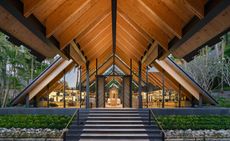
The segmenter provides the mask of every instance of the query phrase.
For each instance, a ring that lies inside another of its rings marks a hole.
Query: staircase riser
[[[152,130],[157,129],[159,128],[155,126],[152,127],[146,126],[147,127],[139,126],[132,126],[128,127],[126,126],[127,127],[121,126],[88,126],[83,128],[88,129],[109,129],[107,128],[112,129],[154,129]],[[71,125],[70,130],[73,129],[77,129],[82,128],[84,127],[72,126]]]
[[[115,139],[161,139],[161,137],[157,136],[151,136],[153,137],[147,136],[126,136],[122,137],[118,136],[114,137],[108,136],[80,136],[80,138],[74,137],[72,136],[68,137],[68,136],[65,138],[70,139],[93,139],[91,140],[96,139],[112,139],[110,138]]]
[[[116,113],[125,114],[148,114],[148,112],[144,112],[132,111],[93,111],[89,112],[80,112],[80,114],[97,114],[101,113],[110,114]]]
[[[120,114],[116,113],[112,114],[105,113],[103,114],[83,114],[85,115],[82,114],[78,117],[84,117],[82,118],[89,117],[148,117],[148,115],[146,114],[138,115],[140,114]]]
[[[113,134],[117,133],[122,134],[133,134],[148,133],[157,134],[161,134],[161,131],[98,131],[94,130],[96,131],[70,131],[67,133],[72,134],[76,134],[87,133],[91,133],[104,134],[102,133],[109,134]]]
[[[87,121],[83,122],[86,124],[97,124],[95,125],[102,124],[140,124],[149,125],[149,124],[148,120],[147,122],[136,122],[132,121],[134,122],[131,121],[127,122],[129,121],[125,122],[121,122],[117,121],[111,122],[95,121],[91,122]],[[72,124],[74,125],[78,125],[77,122],[75,123]]]
[[[115,111],[131,111],[129,112],[136,111],[145,112],[146,111],[147,112],[149,110],[145,109],[147,110],[143,109],[92,109],[88,110],[81,110],[81,112],[87,112],[100,111],[110,111],[108,112]]]
[[[91,117],[89,118],[81,118],[78,120],[130,120],[128,121],[133,120],[145,120],[146,121],[150,119],[147,118],[137,118],[127,117],[121,118],[123,117],[116,117],[118,118],[114,117],[109,118],[111,117]]]

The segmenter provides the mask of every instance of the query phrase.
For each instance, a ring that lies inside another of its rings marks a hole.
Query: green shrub
[[[230,107],[230,99],[228,98],[229,99],[221,97],[217,99],[218,102],[220,107]]]
[[[164,129],[172,130],[177,129],[184,129],[182,130],[189,129],[195,130],[206,129],[213,129],[217,130],[224,129],[230,129],[230,116],[216,116],[212,115],[204,116],[193,115],[185,116],[180,115],[174,116],[176,115],[172,115],[168,116],[157,116],[158,120]]]
[[[13,128],[11,127],[18,128],[44,128],[59,129],[63,129],[66,125],[70,119],[72,117],[68,116],[52,115],[1,115],[0,118],[0,128]]]

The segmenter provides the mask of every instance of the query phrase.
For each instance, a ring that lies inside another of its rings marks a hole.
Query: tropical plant
[[[36,57],[31,54],[29,49],[28,49],[23,46],[19,46],[15,45],[8,41],[8,37],[4,34],[0,32],[0,103],[1,107],[5,107],[10,99],[11,99],[20,91],[26,86],[38,75],[49,65],[52,60],[40,62],[36,60]]]

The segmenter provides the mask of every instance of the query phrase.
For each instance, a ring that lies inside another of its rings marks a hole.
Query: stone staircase
[[[84,141],[111,141],[115,140],[124,141],[152,141],[162,141],[162,134],[160,130],[155,122],[149,123],[149,110],[129,109],[91,109],[89,110],[79,110],[79,123],[77,120],[73,121],[71,126],[66,134],[65,139],[67,141],[77,141],[75,140]]]

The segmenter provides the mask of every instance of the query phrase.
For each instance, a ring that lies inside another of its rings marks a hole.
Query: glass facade
[[[85,87],[82,88],[80,93],[80,77],[79,68],[73,67],[70,71],[63,73],[64,75],[55,82],[49,84],[38,99],[38,106],[40,107],[71,108],[85,108],[86,102],[86,94]],[[142,94],[142,108],[161,108],[166,107],[164,108],[184,107],[188,107],[192,106],[191,101],[184,95],[179,96],[178,92],[172,89],[164,88],[164,97],[163,94],[162,89],[157,86],[152,85],[152,86],[148,88],[145,86],[143,86],[141,96]],[[123,86],[117,81],[107,81],[110,79],[105,79],[105,84],[104,88],[105,92],[104,98],[105,108],[123,108]],[[95,82],[92,82],[90,86],[89,103],[90,108],[96,108],[96,103],[97,99],[96,94],[96,87]],[[133,80],[132,103],[132,108],[139,108],[138,84],[137,86]],[[122,76],[118,76],[122,83]],[[180,98],[180,103],[179,101]]]

